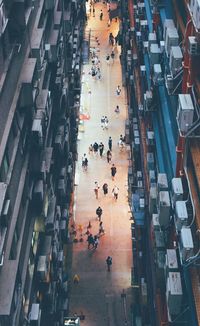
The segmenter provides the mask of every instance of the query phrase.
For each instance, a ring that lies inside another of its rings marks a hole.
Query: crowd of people
[[[105,198],[110,196],[113,198],[113,202],[117,202],[120,190],[115,181],[118,170],[116,165],[113,161],[113,140],[111,136],[108,136],[107,140],[107,144],[105,144],[101,141],[95,141],[88,146],[88,158],[86,153],[83,154],[82,159],[82,167],[84,172],[88,170],[92,161],[99,158],[104,159],[109,165],[111,179],[111,183],[108,184],[106,181],[101,184],[95,179],[93,188],[95,199],[98,201],[100,197],[102,204]],[[90,221],[85,234],[87,237],[87,246],[88,250],[95,250],[98,248],[101,236],[105,235],[105,231],[103,223],[103,217],[104,215],[103,208],[98,204],[95,213],[99,224],[97,233],[91,230],[91,225]],[[94,80],[102,80],[101,64],[99,55],[100,49],[99,50],[100,42],[99,38],[95,35],[96,46],[92,48],[90,52],[91,56],[91,65],[89,73]],[[111,31],[108,36],[109,50],[106,59],[107,64],[113,63],[117,52],[117,48],[119,37],[118,33],[115,37]],[[95,0],[90,1],[90,14],[99,16],[100,21],[104,20],[106,16],[105,12],[101,8],[96,14],[95,7]],[[109,131],[110,129],[111,122],[104,113],[100,119],[100,124],[101,130]],[[120,150],[125,147],[125,137],[121,134],[117,143]],[[112,257],[108,256],[105,261],[108,271],[111,271]],[[118,84],[115,91],[115,96],[120,97],[122,90]],[[117,117],[120,113],[120,108],[118,104],[113,110]],[[108,17],[110,13],[110,5],[108,0],[107,4]],[[108,25],[110,27],[111,22],[110,17]]]

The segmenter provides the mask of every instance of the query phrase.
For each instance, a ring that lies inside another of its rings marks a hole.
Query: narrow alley
[[[122,78],[120,60],[121,47],[115,44],[114,47],[109,43],[109,34],[117,35],[119,28],[119,19],[113,19],[110,26],[108,26],[108,18],[107,5],[102,2],[94,4],[95,14],[91,10],[86,28],[88,33],[90,32],[90,48],[98,57],[101,76],[92,76],[91,71],[92,64],[90,59],[89,64],[83,65],[82,80],[81,109],[87,120],[82,120],[79,127],[78,146],[78,159],[76,169],[74,205],[73,217],[77,232],[76,236],[77,242],[73,243],[70,304],[69,316],[84,315],[84,320],[80,323],[87,326],[114,326],[131,325],[131,315],[130,311],[131,301],[131,279],[132,255],[130,210],[127,198],[127,179],[129,159],[129,145],[121,149],[118,144],[121,135],[125,135],[125,122],[127,115],[126,92],[122,85]],[[99,233],[99,223],[96,213],[98,205],[103,209],[102,220],[105,233],[99,237],[98,249],[88,249],[87,236],[86,232],[89,231],[93,236]],[[88,151],[89,146],[95,142],[104,144],[103,157]],[[106,154],[108,150],[108,138],[112,137],[112,159],[110,163],[107,162]],[[101,116],[108,116],[108,128],[101,128]],[[85,152],[88,159],[88,167],[86,171],[82,166],[82,158]],[[106,258],[112,256],[111,272],[107,271]],[[119,188],[118,200],[114,199],[112,191],[115,185]],[[111,177],[111,167],[113,163],[116,167],[117,171],[114,181]],[[100,187],[97,200],[94,191],[96,181]],[[108,194],[104,195],[102,188],[104,183],[108,183]],[[110,58],[109,62],[106,61],[106,56],[111,54],[112,49],[114,49],[114,59]],[[79,283],[73,283],[73,277],[77,274],[79,279]],[[120,95],[115,94],[118,84],[122,90]],[[118,104],[120,112],[116,114],[115,109]],[[101,9],[103,13],[102,21],[100,19]],[[90,222],[92,228],[87,228]],[[73,227],[70,232],[73,233]]]

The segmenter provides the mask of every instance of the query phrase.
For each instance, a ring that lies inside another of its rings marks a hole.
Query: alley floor
[[[122,79],[121,66],[119,57],[121,50],[121,46],[114,46],[115,58],[108,63],[106,61],[106,55],[111,53],[113,47],[109,43],[109,35],[111,31],[115,37],[119,29],[119,21],[113,20],[108,28],[108,18],[107,5],[99,1],[95,6],[95,18],[90,14],[86,28],[90,36],[90,47],[94,48],[100,61],[101,79],[94,77],[90,74],[91,66],[91,57],[89,64],[83,65],[82,80],[81,108],[83,115],[87,116],[88,120],[83,120],[79,127],[78,144],[78,161],[76,167],[74,204],[73,217],[77,232],[77,242],[73,244],[72,252],[71,287],[70,293],[69,316],[84,315],[84,319],[80,324],[87,326],[116,326],[131,325],[131,270],[132,264],[131,224],[127,193],[127,180],[129,160],[129,146],[122,150],[118,146],[119,136],[125,134],[125,121],[127,117],[126,92],[122,85]],[[96,215],[96,210],[99,205],[103,211],[102,218],[105,234],[100,236],[97,249],[88,249],[87,236],[86,232],[89,230],[94,235],[99,233],[99,222]],[[88,152],[89,145],[95,142],[105,144],[103,157]],[[107,163],[106,154],[108,147],[108,139],[110,135],[113,143],[111,164]],[[101,124],[102,115],[109,117],[108,129],[102,129]],[[88,160],[88,168],[85,172],[82,167],[82,156],[86,153]],[[116,184],[119,189],[119,195],[117,200],[113,199],[112,190]],[[107,271],[106,261],[107,255],[112,257],[111,272]],[[111,177],[111,167],[113,163],[116,165],[117,171],[114,182]],[[99,185],[99,196],[96,200],[94,190],[96,181]],[[108,183],[108,194],[104,196],[102,189],[104,183]],[[73,284],[73,278],[76,273],[79,278],[78,284]],[[116,90],[118,84],[122,90],[121,94],[117,97]],[[120,113],[115,112],[115,105],[119,105]],[[99,18],[101,9],[103,13],[103,20]],[[92,228],[86,229],[90,222]],[[83,241],[79,241],[83,237]]]

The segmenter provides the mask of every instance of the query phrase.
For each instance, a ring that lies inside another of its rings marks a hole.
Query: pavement
[[[121,50],[120,46],[114,47],[115,55],[114,62],[106,63],[106,55],[111,53],[112,47],[107,40],[110,32],[116,37],[119,27],[119,22],[114,19],[109,28],[107,24],[108,20],[107,6],[99,1],[95,6],[95,17],[91,14],[88,20],[87,30],[91,30],[91,47],[95,47],[100,61],[101,79],[99,80],[89,74],[91,67],[91,58],[89,64],[83,66],[82,81],[81,108],[83,114],[87,120],[83,120],[79,127],[78,146],[78,160],[76,169],[73,220],[77,232],[76,239],[79,241],[72,244],[72,264],[70,272],[71,281],[69,311],[69,316],[83,315],[84,319],[80,324],[87,326],[116,326],[131,325],[131,280],[132,254],[130,208],[128,204],[127,182],[129,159],[129,147],[119,150],[118,141],[121,134],[125,135],[125,121],[127,117],[126,91],[122,86],[122,75],[119,57]],[[103,210],[102,219],[105,232],[100,238],[98,249],[88,249],[87,242],[87,227],[90,221],[91,226],[89,230],[93,235],[98,234],[99,222],[95,212],[99,205]],[[114,182],[111,177],[111,164],[107,163],[106,156],[109,135],[113,139],[112,162],[116,165],[117,171]],[[88,146],[96,141],[98,144],[101,140],[105,146],[103,158],[88,152]],[[100,121],[103,114],[109,118],[108,129],[102,130]],[[88,171],[83,171],[81,159],[85,152],[88,159]],[[119,188],[119,198],[115,201],[112,195],[112,190],[115,185]],[[100,185],[99,198],[96,200],[94,191],[95,181]],[[107,271],[106,261],[107,255],[112,257],[111,272]],[[108,186],[108,195],[104,196],[102,186],[106,182]],[[122,89],[121,96],[116,96],[116,89],[119,84]],[[76,273],[79,277],[78,285],[73,283],[73,278]],[[117,104],[121,108],[118,116],[114,111]],[[103,12],[103,21],[99,19],[101,8]],[[98,46],[96,39],[98,37]]]

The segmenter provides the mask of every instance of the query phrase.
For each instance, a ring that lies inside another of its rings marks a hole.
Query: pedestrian
[[[102,116],[101,119],[101,126],[103,130],[105,126],[105,116]]]
[[[111,171],[111,175],[113,182],[114,180],[114,178],[116,174],[117,170],[115,164],[112,164]]]
[[[102,22],[103,18],[103,11],[101,9],[100,14],[100,19]]]
[[[120,113],[120,109],[118,105],[117,105],[114,111],[115,111],[116,114],[119,114]]]
[[[93,145],[91,143],[88,149],[88,151],[89,155],[93,153]]]
[[[116,200],[118,199],[119,188],[115,185],[112,191],[115,201]]]
[[[99,224],[99,237],[101,234],[105,234],[105,231],[103,227],[103,223],[102,220]]]
[[[99,151],[101,159],[103,154],[104,148],[104,146],[102,142],[100,142],[99,147]]]
[[[98,184],[98,182],[95,182],[94,192],[95,192],[96,199],[98,199],[98,195],[99,189],[100,188]]]
[[[91,244],[94,248],[94,239],[91,233],[88,235],[87,241],[88,243],[88,249],[90,249]]]
[[[121,92],[121,89],[119,85],[118,85],[116,89],[116,95],[119,96],[120,96]]]
[[[87,170],[88,164],[88,160],[86,156],[86,154],[84,154],[82,158],[82,166],[84,170]]]
[[[113,61],[114,64],[114,60],[115,54],[113,49],[111,52],[111,55],[110,55]]]
[[[110,56],[111,55],[107,54],[106,59],[107,64],[109,64],[110,60]]]
[[[93,5],[93,17],[95,17],[95,9]]]
[[[101,218],[103,211],[101,207],[99,206],[96,210],[96,215],[97,215],[100,222],[101,222]]]
[[[96,234],[94,237],[94,244],[93,248],[96,249],[97,249],[99,242],[98,236]]]
[[[110,33],[109,36],[109,45],[110,43],[113,47],[114,43],[114,37],[112,33]]]
[[[110,270],[112,263],[112,257],[108,256],[106,260],[107,267],[107,271],[111,271]]]
[[[105,116],[104,121],[104,125],[105,129],[108,129],[108,125],[109,121],[107,117],[108,116]]]
[[[98,153],[98,148],[99,146],[97,142],[96,141],[93,145],[93,150],[95,155],[99,154]]]
[[[78,274],[75,274],[73,278],[73,282],[74,284],[78,284],[80,280],[80,278]]]
[[[112,139],[110,135],[108,142],[108,146],[110,151],[112,151]]]
[[[108,193],[108,184],[106,183],[104,183],[102,187],[104,195],[106,196]]]
[[[112,158],[112,154],[110,150],[108,150],[107,153],[107,161],[109,164]]]

